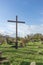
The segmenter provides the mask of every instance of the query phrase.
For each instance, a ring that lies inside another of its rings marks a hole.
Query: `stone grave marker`
[[[9,64],[10,65],[10,64],[9,60],[5,57],[2,56],[2,51],[0,51],[0,65],[3,65],[1,64],[5,65]]]
[[[30,65],[36,65],[36,62],[31,62]]]

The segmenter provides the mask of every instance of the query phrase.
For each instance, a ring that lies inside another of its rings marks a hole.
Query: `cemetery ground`
[[[37,65],[43,65],[42,62],[43,64],[43,44],[40,43],[42,42],[29,42],[25,47],[21,47],[20,49],[20,47],[17,49],[10,47],[12,46],[8,44],[4,44],[0,45],[0,51],[2,51],[2,56],[3,56],[7,57],[10,63],[10,65],[30,65],[31,62],[36,62]],[[8,65],[7,63],[6,65]]]

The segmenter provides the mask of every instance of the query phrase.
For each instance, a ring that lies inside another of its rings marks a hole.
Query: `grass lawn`
[[[12,65],[26,65],[26,63],[23,64],[23,62],[27,62],[27,65],[31,64],[30,63],[30,62],[34,62],[34,61],[38,63],[43,63],[43,44],[42,44],[39,42],[33,42],[35,43],[29,42],[27,46],[25,47],[16,49],[11,47],[11,45],[6,44],[0,45],[0,51],[2,51],[4,53],[1,55],[7,57]],[[41,52],[40,54],[38,53]]]

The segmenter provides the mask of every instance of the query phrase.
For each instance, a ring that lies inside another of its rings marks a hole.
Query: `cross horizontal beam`
[[[22,21],[17,21],[17,24],[18,23],[26,23]],[[10,22],[16,22],[16,21],[10,20],[7,21]]]

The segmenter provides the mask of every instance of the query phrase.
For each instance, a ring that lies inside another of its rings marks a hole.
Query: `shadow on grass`
[[[7,47],[3,47],[1,46],[0,48],[15,48],[17,47],[13,45],[8,47],[6,46]],[[18,46],[18,48],[22,48],[24,47]]]
[[[31,62],[29,62],[23,61],[23,63],[22,61],[20,65],[30,65]],[[36,63],[36,65],[43,65],[43,63]]]
[[[36,63],[36,65],[43,65],[43,63]]]
[[[30,62],[23,61],[23,63],[22,61],[20,65],[30,65]]]
[[[10,65],[10,63],[8,62],[4,62],[4,63],[0,65]]]

